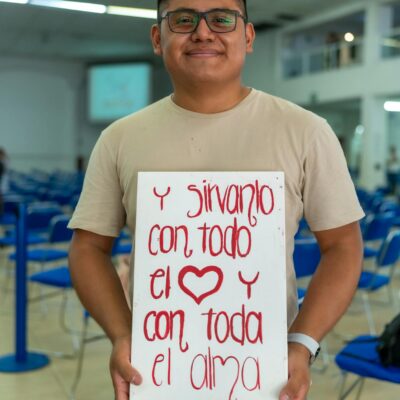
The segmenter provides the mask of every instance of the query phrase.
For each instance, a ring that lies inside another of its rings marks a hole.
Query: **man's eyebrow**
[[[179,11],[196,12],[194,13],[201,12],[220,11],[240,11],[238,10],[227,8],[211,8],[207,10],[203,11],[198,10],[191,8],[181,7],[171,10],[165,10],[163,11],[172,12]]]
[[[168,12],[183,11],[193,12],[197,12],[199,11],[191,8],[179,7],[181,8],[177,8],[172,10],[164,10]]]

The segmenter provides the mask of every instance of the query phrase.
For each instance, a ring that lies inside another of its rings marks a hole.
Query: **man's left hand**
[[[309,364],[310,356],[309,350],[300,344],[294,343],[289,343],[288,348],[288,381],[286,385],[282,390],[279,397],[279,400],[305,400],[311,384],[310,368]]]

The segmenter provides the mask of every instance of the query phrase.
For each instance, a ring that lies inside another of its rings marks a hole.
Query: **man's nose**
[[[195,31],[193,32],[192,36],[194,39],[201,40],[209,40],[215,37],[214,31],[213,33],[206,22],[205,16],[202,16]]]

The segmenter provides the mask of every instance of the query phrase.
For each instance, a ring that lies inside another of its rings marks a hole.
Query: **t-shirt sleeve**
[[[356,194],[354,185],[351,179],[343,152],[338,139],[330,127],[326,122],[322,122],[320,127],[317,132],[307,151],[304,165],[305,171],[303,193],[304,215],[312,231],[318,231],[336,228],[361,219],[364,215]]]
[[[69,224],[69,228],[74,229],[82,229],[102,235],[107,236],[117,237],[125,223],[126,217],[125,211],[122,202],[123,195],[117,170],[117,166],[116,162],[117,156],[112,150],[106,140],[106,135],[103,131],[92,152],[88,165],[81,195],[73,215]]]

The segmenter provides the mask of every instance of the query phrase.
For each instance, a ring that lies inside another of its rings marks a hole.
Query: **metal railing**
[[[382,38],[381,45],[381,52],[382,58],[386,58],[399,57],[400,55],[400,25],[399,27],[393,28],[391,32],[389,34]]]
[[[363,39],[357,39],[352,42],[341,42],[312,48],[301,51],[293,51],[288,49],[283,55],[282,61],[283,73],[284,78],[290,78],[302,76],[308,74],[327,71],[344,68],[353,65],[361,64],[363,60]]]

